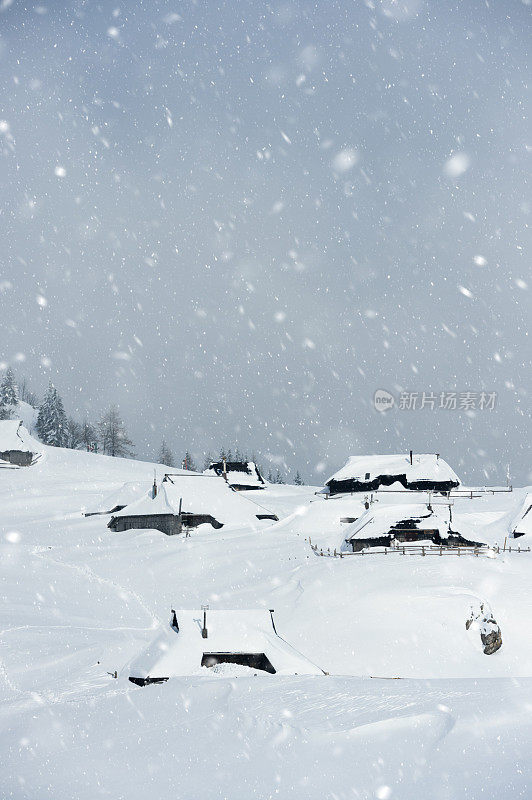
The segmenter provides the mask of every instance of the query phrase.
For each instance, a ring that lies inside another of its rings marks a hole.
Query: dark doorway
[[[230,663],[237,664],[264,671],[273,674],[277,673],[275,669],[264,653],[228,653],[220,652],[218,653],[204,653],[201,664],[202,666],[211,667],[217,664],[224,663]]]

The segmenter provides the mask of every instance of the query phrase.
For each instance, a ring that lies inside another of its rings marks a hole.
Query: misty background
[[[70,415],[95,417],[116,401],[140,457],[155,458],[163,436],[177,455],[188,449],[198,458],[223,446],[261,453],[263,465],[300,472],[307,481],[320,484],[353,453],[438,452],[469,482],[504,482],[508,462],[514,484],[532,482],[530,455],[532,144],[530,85],[531,4],[520,0],[313,2],[47,2],[36,3],[0,2],[1,366],[26,376],[40,395],[52,378]],[[373,395],[378,388],[393,392],[498,392],[495,410],[374,410]]]

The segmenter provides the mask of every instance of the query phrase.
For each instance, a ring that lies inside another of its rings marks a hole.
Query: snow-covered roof
[[[333,481],[338,482],[351,479],[361,483],[370,483],[383,476],[389,477],[406,476],[407,483],[413,483],[423,481],[442,483],[450,481],[460,483],[459,478],[444,459],[435,454],[413,454],[411,465],[409,454],[394,454],[390,455],[351,456],[343,467],[330,477],[326,483],[327,486]]]
[[[31,436],[20,420],[12,419],[10,420],[4,420],[0,421],[0,452],[18,451],[36,453],[42,452],[43,445]]]
[[[202,639],[203,610],[176,610],[179,633],[170,628],[160,633],[144,652],[130,663],[130,676],[135,677],[174,677],[198,674],[208,674],[207,669],[200,667],[204,653],[264,653],[276,671],[282,675],[305,674],[321,674],[321,669],[275,634],[269,612],[265,610],[207,610],[207,639]]]
[[[137,515],[166,514],[164,513],[179,514],[180,500],[182,500],[182,513],[199,515],[204,514],[213,516],[220,523],[238,527],[257,524],[257,514],[271,513],[251,500],[243,497],[231,489],[226,482],[216,477],[192,474],[188,476],[174,476],[160,485],[156,498],[151,498],[151,490],[141,498],[115,513],[113,517]]]
[[[105,496],[103,500],[99,503],[99,512],[108,512],[118,507],[123,507],[134,502],[147,494],[154,481],[144,480],[146,481],[130,481],[126,482],[118,489]]]
[[[445,505],[439,505],[433,504],[431,512],[426,504],[397,504],[380,506],[373,504],[354,522],[345,528],[344,540],[371,539],[386,536],[392,528],[405,521],[413,521],[412,527],[421,530],[437,530],[442,538],[447,538],[449,534],[449,507]],[[471,530],[469,526],[451,524],[451,531],[460,534],[465,538],[476,540],[478,535]]]
[[[532,493],[527,493],[527,494],[517,513],[514,517],[510,526],[511,535],[523,535],[532,534]]]
[[[154,515],[163,514],[175,514],[179,512],[170,503],[167,497],[166,488],[166,484],[162,484],[158,489],[156,496],[153,497],[151,488],[138,499],[113,514],[113,517]]]
[[[204,473],[206,475],[226,477],[227,481],[230,486],[249,486],[254,488],[265,486],[265,482],[254,462],[226,462],[224,472],[224,465],[222,461],[211,463],[208,468]]]

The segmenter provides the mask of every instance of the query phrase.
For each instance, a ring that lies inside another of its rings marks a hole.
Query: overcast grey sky
[[[67,2],[4,2],[0,16],[1,279],[1,360],[29,378],[40,393],[52,377],[72,414],[97,416],[108,403],[117,402],[140,456],[154,456],[163,435],[179,456],[187,446],[196,456],[223,445],[254,449],[319,484],[351,454],[403,451],[440,452],[468,481],[503,481],[509,461],[515,482],[532,482],[530,454],[532,145],[530,86],[531,3],[518,0],[401,0],[322,2]],[[372,395],[376,389],[436,393],[435,409],[374,411]],[[495,411],[438,409],[440,392],[498,392]]]

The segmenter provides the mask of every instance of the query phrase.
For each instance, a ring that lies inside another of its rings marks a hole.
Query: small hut
[[[464,537],[461,532],[452,530],[448,511],[445,506],[435,506],[431,508],[421,504],[384,505],[381,509],[371,505],[358,520],[349,526],[346,532],[344,549],[356,552],[375,547],[388,547],[408,543],[424,543],[447,547],[470,546],[483,546],[483,543]]]
[[[310,675],[323,674],[321,669],[311,662],[276,633],[267,610],[175,610],[167,628],[160,633],[144,652],[132,661],[129,668],[131,682],[141,686],[153,683],[161,683],[175,677],[191,675],[209,675],[208,669],[214,670],[227,669],[233,676],[263,673],[286,675]]]
[[[208,524],[217,530],[226,525],[231,528],[236,527],[260,528],[260,520],[277,521],[277,516],[247,498],[240,497],[223,481],[216,477],[193,473],[189,475],[181,474],[167,474],[156,495],[152,489],[140,499],[126,506],[112,515],[107,527],[116,532],[132,529],[152,529],[159,530],[168,535],[173,535],[196,528],[203,524]]]
[[[133,529],[141,529],[158,530],[170,536],[180,534],[182,530],[182,523],[179,513],[169,502],[163,485],[159,491],[152,489],[141,498],[113,513],[107,526],[114,532],[121,532]]]
[[[247,491],[260,490],[265,488],[266,484],[258,468],[254,462],[246,462],[228,461],[225,460],[211,463],[205,473],[207,475],[223,477],[231,488],[236,491]]]
[[[372,492],[384,487],[395,487],[399,490],[421,491],[426,490],[443,493],[447,493],[460,485],[460,480],[448,464],[437,454],[414,454],[411,450],[409,454],[361,456],[350,457],[344,467],[337,472],[326,482],[324,493],[330,495],[355,492]]]
[[[2,420],[0,423],[0,460],[10,465],[21,467],[32,465],[36,457],[39,453],[42,447],[29,433],[20,420]]]

